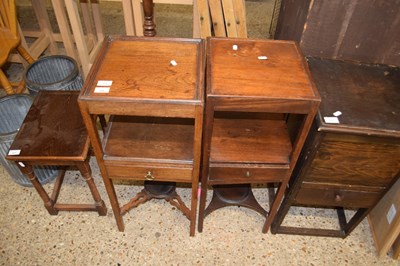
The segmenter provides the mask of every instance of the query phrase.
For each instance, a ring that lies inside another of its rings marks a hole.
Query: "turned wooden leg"
[[[0,68],[0,83],[1,85],[4,89],[6,93],[10,95],[15,93],[11,84],[8,80],[8,79],[4,72]]]
[[[155,28],[156,26],[153,19],[154,13],[154,7],[153,0],[143,0],[144,21],[143,30],[144,28],[143,34],[148,37],[152,37],[156,35],[156,31]]]
[[[76,164],[78,168],[88,185],[92,194],[93,198],[94,199],[96,208],[100,216],[105,216],[107,213],[107,209],[103,200],[102,200],[100,195],[97,189],[91,174],[91,169],[87,161],[84,162]]]
[[[21,162],[16,162],[17,165],[23,174],[27,175],[27,176],[29,180],[30,180],[42,199],[44,203],[44,205],[48,212],[52,215],[57,215],[59,211],[54,208],[54,202],[48,195],[38,180],[33,171],[32,165],[28,165]]]

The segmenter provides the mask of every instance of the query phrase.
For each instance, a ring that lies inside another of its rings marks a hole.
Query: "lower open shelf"
[[[192,178],[193,162],[193,157],[194,121],[190,119],[149,117],[111,116],[107,132],[104,138],[103,145],[104,154],[103,159],[109,175],[114,178],[144,180],[183,182],[191,182]]]

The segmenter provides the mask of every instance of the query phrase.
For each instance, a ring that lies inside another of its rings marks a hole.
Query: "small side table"
[[[203,119],[204,93],[204,45],[201,39],[152,38],[127,36],[109,36],[105,40],[81,92],[79,103],[81,110],[110,201],[119,231],[124,231],[123,216],[130,210],[151,199],[164,199],[182,212],[190,220],[190,235],[194,236],[195,230]],[[144,181],[144,189],[128,202],[120,205],[114,186],[114,180],[137,180]],[[191,184],[191,206],[187,207],[175,190],[175,182]],[[94,122],[98,115],[109,115],[109,123],[102,139]]]
[[[105,216],[107,212],[106,206],[101,198],[91,175],[91,169],[88,162],[89,158],[88,154],[90,142],[80,112],[77,102],[79,91],[40,91],[36,97],[19,131],[14,140],[6,157],[9,160],[15,161],[22,172],[27,175],[42,199],[46,208],[51,215],[57,215],[59,210],[66,211],[96,211],[100,216]],[[66,169],[62,169],[55,182],[52,194],[49,196],[36,177],[32,169],[32,165],[76,166],[84,177],[91,191],[95,204],[72,204],[56,203],[60,192]]]
[[[207,86],[204,133],[201,192],[199,212],[199,224],[198,231],[202,231],[205,216],[217,209],[231,205],[251,208],[266,217],[262,232],[267,232],[284,194],[290,177],[319,105],[320,97],[309,74],[306,62],[296,43],[281,41],[223,38],[209,38],[207,44]],[[257,202],[251,190],[251,183],[277,184],[278,188],[276,192],[270,189],[270,204],[268,212]],[[209,185],[213,186],[213,197],[206,209],[206,194]]]

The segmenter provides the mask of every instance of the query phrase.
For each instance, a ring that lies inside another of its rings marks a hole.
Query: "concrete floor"
[[[118,232],[96,161],[92,157],[91,164],[95,181],[108,208],[108,216],[100,217],[95,213],[60,212],[58,216],[50,216],[45,209],[41,200],[34,189],[20,186],[14,183],[4,168],[0,166],[0,203],[0,265],[193,265],[372,265],[400,265],[398,261],[392,260],[389,255],[381,259],[376,256],[376,252],[368,224],[365,219],[347,239],[286,235],[261,234],[264,219],[260,214],[245,208],[229,207],[213,212],[205,220],[203,233],[196,233],[195,237],[189,237],[189,222],[180,212],[163,200],[153,200],[134,209],[124,216],[126,232]],[[190,37],[191,7],[159,6],[156,12],[159,36]],[[293,208],[284,223],[290,225],[337,227],[334,213],[327,210],[308,210],[300,208]],[[59,201],[91,202],[90,192],[77,171],[69,171]],[[122,12],[115,3],[105,3],[104,15],[106,33],[123,33]],[[141,186],[118,184],[116,188],[120,202],[124,203],[141,190]],[[267,18],[271,13],[271,8],[265,9],[259,7],[271,1],[247,2],[254,5],[256,11],[252,17]],[[261,38],[267,34],[268,24],[260,22],[259,27],[253,26],[251,37]],[[254,188],[254,194],[263,206],[268,206],[266,189],[261,186]],[[190,205],[190,188],[181,187],[177,190],[186,204]],[[18,10],[26,9],[21,26],[35,26],[29,15],[29,5]],[[169,19],[173,19],[172,13],[179,16],[179,26],[172,27],[173,33],[169,33],[167,26]],[[48,184],[45,187],[49,192],[53,184]],[[12,74],[21,75],[17,68]],[[20,0],[16,3],[24,4],[24,0]]]

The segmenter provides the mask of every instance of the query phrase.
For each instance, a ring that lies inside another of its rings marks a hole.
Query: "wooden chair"
[[[28,52],[21,44],[21,39],[18,33],[18,25],[16,15],[15,0],[4,0],[0,2],[0,66],[2,66],[6,63],[8,58],[13,50],[15,50],[30,64],[34,62],[33,58]],[[7,94],[21,93],[25,89],[25,85],[23,79],[19,84],[14,92],[13,86],[1,68],[0,70],[0,78],[1,86],[3,87]]]

